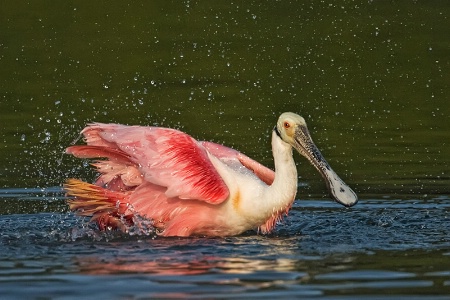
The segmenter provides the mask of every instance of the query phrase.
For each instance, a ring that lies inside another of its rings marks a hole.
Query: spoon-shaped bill
[[[312,140],[305,123],[296,128],[296,130],[293,147],[302,155],[306,157],[319,172],[325,180],[327,186],[332,197],[339,203],[348,207],[355,205],[358,200],[356,193],[346,184],[343,181],[332,169]]]
[[[348,207],[352,206],[356,204],[358,200],[356,193],[341,179],[339,177],[330,167],[324,159],[325,167],[320,172],[324,178],[326,182],[328,188],[333,198],[339,203],[343,205]]]

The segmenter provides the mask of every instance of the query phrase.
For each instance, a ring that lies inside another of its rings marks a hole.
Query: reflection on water
[[[168,275],[172,276],[177,275],[193,275],[221,273],[224,274],[253,274],[263,271],[284,272],[291,272],[295,270],[296,260],[283,258],[271,260],[266,260],[250,259],[243,257],[222,257],[206,256],[201,258],[188,261],[174,260],[173,253],[165,257],[158,257],[156,261],[147,261],[148,256],[138,257],[115,257],[112,261],[108,261],[105,257],[83,257],[73,263],[79,266],[79,271],[84,274],[98,275],[131,273],[129,274],[143,273],[147,274]]]

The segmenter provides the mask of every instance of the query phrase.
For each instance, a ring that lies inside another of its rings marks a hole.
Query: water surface
[[[2,190],[0,194],[2,201],[17,205],[17,214],[4,214],[0,219],[0,288],[3,298],[33,298],[38,296],[60,299],[104,297],[111,298],[152,298],[165,297],[210,298],[272,298],[313,297],[334,299],[338,296],[346,299],[382,295],[397,298],[424,295],[426,299],[443,299],[450,291],[450,240],[447,229],[450,210],[450,199],[444,197],[428,200],[384,200],[366,199],[350,210],[328,201],[308,200],[298,201],[288,217],[273,234],[264,237],[251,231],[239,237],[217,238],[158,238],[151,232],[127,235],[116,232],[101,233],[86,221],[69,214],[55,212],[64,210],[64,205],[56,190],[40,192],[18,191]],[[37,213],[25,213],[32,207],[43,212]]]

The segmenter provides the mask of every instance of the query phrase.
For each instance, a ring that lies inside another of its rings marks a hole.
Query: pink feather
[[[224,146],[209,142],[198,142],[187,134],[171,129],[155,127],[126,126],[122,125],[94,123],[85,128],[82,132],[88,145],[70,146],[66,152],[82,158],[107,158],[93,163],[100,175],[94,185],[75,180],[69,180],[65,186],[69,196],[75,197],[69,202],[72,209],[83,215],[92,215],[102,229],[109,227],[123,229],[131,224],[133,215],[137,215],[152,220],[154,226],[165,236],[186,236],[194,234],[215,235],[227,235],[229,231],[226,218],[220,211],[220,204],[230,196],[229,189],[211,161],[210,156],[214,156],[227,165],[238,164],[247,168],[254,173],[266,184],[271,184],[276,173],[237,151]],[[280,213],[276,213],[259,228],[264,232],[269,232],[280,217]]]

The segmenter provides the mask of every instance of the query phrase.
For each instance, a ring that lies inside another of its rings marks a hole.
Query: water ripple
[[[32,193],[19,190],[2,194],[0,198],[18,208],[16,213],[10,211],[0,215],[0,288],[5,298],[28,298],[38,291],[40,295],[65,299],[81,297],[109,297],[154,298],[163,297],[212,298],[220,292],[222,298],[266,298],[322,297],[346,295],[346,299],[363,295],[390,294],[425,294],[437,291],[435,299],[449,290],[450,264],[447,259],[450,247],[448,232],[450,199],[443,197],[427,200],[385,200],[379,199],[363,200],[351,209],[343,208],[330,201],[298,200],[289,215],[272,235],[264,236],[249,232],[238,237],[216,238],[162,238],[143,233],[131,235],[118,232],[100,232],[84,218],[80,218],[68,213],[57,189],[49,193],[37,190]]]

